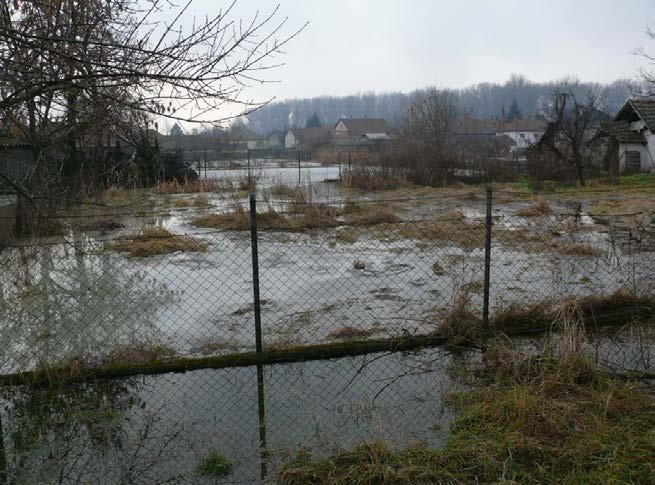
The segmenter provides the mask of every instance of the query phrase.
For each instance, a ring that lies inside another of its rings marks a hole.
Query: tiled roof
[[[626,121],[619,121],[615,122],[611,122],[602,124],[601,136],[609,137],[614,139],[621,143],[641,144],[645,144],[646,142],[645,138],[642,132],[631,129],[630,123]]]
[[[332,131],[330,127],[322,127],[320,128],[295,128],[291,130],[299,144],[306,146],[312,146],[329,143]]]
[[[507,123],[502,123],[498,128],[497,132],[501,133],[508,132],[515,132],[526,131],[543,132],[545,129],[545,123],[541,121],[537,120],[533,118],[525,118],[523,119],[516,119],[511,122]]]
[[[628,101],[641,118],[646,124],[651,131],[655,131],[655,99],[633,99]]]
[[[457,135],[495,135],[498,128],[498,121],[490,118],[474,118],[469,116],[465,116],[456,119],[453,123],[451,131]]]
[[[337,126],[342,121],[353,137],[358,137],[370,133],[384,133],[389,134],[393,133],[393,129],[386,120],[374,118],[350,119],[342,118],[337,122]]]

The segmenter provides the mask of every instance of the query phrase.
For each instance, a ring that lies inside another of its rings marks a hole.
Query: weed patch
[[[127,240],[118,242],[107,243],[104,247],[105,251],[127,252],[134,257],[144,257],[169,254],[180,251],[183,252],[204,252],[208,249],[206,243],[187,236],[174,235],[168,230],[161,228],[148,228],[142,230],[140,233]]]
[[[532,205],[519,210],[516,213],[516,215],[524,217],[536,217],[540,216],[549,215],[553,212],[547,200],[542,198],[539,201]]]
[[[347,326],[331,332],[328,336],[333,339],[344,340],[350,340],[360,338],[365,338],[369,337],[374,333],[372,330],[355,328],[351,326]]]
[[[225,477],[231,473],[233,466],[231,461],[213,449],[201,462],[196,469],[196,473],[201,476],[207,477],[218,478]]]

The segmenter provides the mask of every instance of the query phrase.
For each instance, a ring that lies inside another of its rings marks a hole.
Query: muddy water
[[[442,350],[435,349],[409,354],[380,354],[356,358],[273,366],[263,369],[260,389],[256,368],[194,371],[184,374],[137,378],[125,381],[102,381],[71,389],[27,392],[21,389],[4,390],[0,412],[8,474],[19,483],[45,483],[64,475],[64,483],[158,483],[171,478],[180,483],[252,483],[260,479],[273,480],[280,465],[302,449],[325,456],[339,448],[348,448],[359,442],[386,438],[399,448],[423,441],[435,447],[443,444],[453,414],[440,402],[444,392],[457,388],[446,370],[457,358]],[[212,448],[227,457],[234,465],[232,474],[223,481],[204,481],[193,472],[202,459]]]

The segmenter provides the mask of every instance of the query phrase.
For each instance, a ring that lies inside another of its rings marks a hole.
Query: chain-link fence
[[[543,201],[492,203],[491,194],[471,191],[467,200],[441,197],[309,201],[292,193],[277,201],[275,191],[250,202],[176,204],[175,209],[124,211],[107,216],[67,215],[60,235],[6,246],[0,253],[0,312],[2,395],[2,469],[10,481],[21,483],[147,483],[203,481],[203,466],[211,456],[228,460],[226,482],[274,480],[280,464],[303,448],[323,454],[364,440],[389,439],[397,446],[423,441],[435,446],[443,442],[452,414],[440,397],[459,386],[450,371],[474,349],[457,350],[436,345],[502,331],[532,345],[531,335],[552,325],[555,304],[570,297],[580,300],[590,322],[631,321],[653,299],[655,230],[649,211],[621,211],[592,217],[573,204],[555,209]],[[651,326],[627,325],[597,337],[592,353],[598,361],[616,370],[653,370]]]

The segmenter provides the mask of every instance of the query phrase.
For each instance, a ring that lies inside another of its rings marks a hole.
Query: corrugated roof
[[[394,130],[385,119],[371,118],[363,118],[359,119],[353,118],[342,118],[337,122],[337,126],[341,121],[345,125],[352,137],[358,137],[366,134],[367,133],[384,133],[391,134]]]

